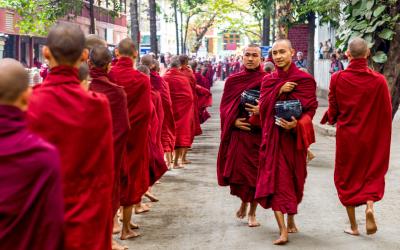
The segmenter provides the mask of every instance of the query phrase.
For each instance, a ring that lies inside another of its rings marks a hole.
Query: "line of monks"
[[[261,69],[261,55],[260,46],[250,45],[245,48],[243,54],[243,70],[230,76],[226,81],[220,107],[221,127],[221,142],[218,156],[217,167],[218,185],[229,186],[231,194],[241,199],[241,204],[236,214],[239,219],[248,218],[248,227],[256,227],[260,225],[256,219],[256,209],[258,204],[267,209],[272,208],[281,234],[273,243],[277,245],[284,245],[289,241],[288,234],[298,232],[294,217],[298,212],[298,206],[302,200],[307,171],[307,163],[313,156],[308,147],[316,141],[312,121],[318,106],[316,95],[316,83],[313,77],[302,69],[298,69],[292,61],[295,53],[289,40],[281,39],[274,43],[271,50],[272,60],[264,64],[265,69]],[[347,55],[350,61],[348,68],[332,75],[329,96],[329,107],[320,123],[336,124],[337,131],[336,142],[336,155],[334,180],[340,201],[346,208],[351,228],[345,229],[345,233],[356,236],[360,234],[356,220],[355,207],[366,204],[366,231],[368,235],[376,233],[377,227],[374,215],[373,203],[382,199],[384,194],[385,176],[389,166],[392,120],[392,105],[387,83],[384,76],[368,68],[368,58],[370,53],[367,42],[359,37],[349,41]],[[298,100],[302,107],[301,117],[287,120],[277,116],[275,104],[283,101]],[[240,102],[242,93],[249,90],[260,90],[258,105]]]
[[[158,200],[151,192],[151,188],[169,168],[182,168],[188,163],[187,153],[193,142],[195,136],[202,133],[200,124],[210,118],[206,108],[211,105],[212,68],[204,76],[193,62],[194,73],[190,67],[188,57],[183,55],[173,58],[170,67],[164,75],[160,77],[158,61],[150,55],[141,58],[140,71],[135,68],[138,53],[132,40],[128,38],[121,40],[115,51],[116,57],[114,61],[105,41],[93,35],[86,37],[79,27],[69,24],[60,24],[51,28],[42,54],[48,60],[50,69],[43,83],[35,86],[32,92],[28,85],[29,78],[22,65],[13,59],[0,60],[0,249],[31,250],[89,250],[128,249],[112,239],[112,234],[120,232],[122,241],[140,235],[132,229],[140,228],[131,221],[132,213],[141,213],[149,210],[150,206],[141,202],[144,195],[152,201]],[[122,230],[118,223],[118,209],[121,213]]]

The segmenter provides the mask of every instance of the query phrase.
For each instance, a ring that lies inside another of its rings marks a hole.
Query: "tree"
[[[179,36],[178,19],[178,12],[177,14],[178,5],[177,7],[178,3],[177,0],[173,0],[174,16],[175,25],[176,37],[176,44],[177,48],[176,53],[179,54]]]
[[[343,49],[346,49],[348,42],[355,37],[362,37],[368,42],[372,56],[369,64],[376,70],[382,73],[387,79],[392,98],[392,111],[393,118],[399,108],[400,100],[400,13],[400,0],[352,0],[348,5],[342,8],[343,16],[343,22],[339,28],[338,37],[338,46]]]
[[[183,29],[184,29],[183,41],[182,46],[182,51],[186,51],[187,47],[187,41],[189,26],[191,19],[198,14],[202,12],[203,12],[203,6],[206,2],[206,0],[183,0],[182,4],[180,4],[180,12],[185,14],[185,25],[184,27],[181,32],[183,32]]]
[[[139,22],[138,5],[138,1],[136,0],[131,0],[130,6],[131,26],[131,37],[138,51],[140,51],[140,35]]]
[[[157,13],[156,6],[156,1],[154,0],[149,0],[149,8],[150,26],[150,36],[151,50],[157,57],[158,53],[158,49],[157,32],[156,11]]]
[[[274,6],[275,0],[250,0],[250,4],[252,8],[253,15],[259,20],[262,22],[262,46],[266,46],[270,45],[270,35],[271,31],[270,29],[271,24],[270,22],[272,13]]]

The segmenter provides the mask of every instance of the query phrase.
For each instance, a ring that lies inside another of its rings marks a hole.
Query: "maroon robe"
[[[244,202],[250,202],[254,200],[255,190],[259,164],[259,149],[261,141],[261,132],[260,128],[252,127],[252,131],[244,131],[236,128],[234,124],[237,118],[245,117],[247,112],[240,109],[240,105],[241,95],[243,91],[253,89],[260,89],[262,80],[265,74],[259,67],[257,70],[245,70],[231,76],[226,81],[220,107],[221,127],[221,142],[218,155],[217,166],[217,170],[218,184],[222,186],[230,186],[232,195],[236,195]]]
[[[211,117],[211,116],[207,110],[208,107],[212,106],[212,97],[211,92],[207,89],[197,84],[196,87],[196,94],[198,98],[198,105],[197,107],[199,116],[199,120],[202,125],[207,119]]]
[[[130,129],[127,107],[127,99],[123,87],[116,85],[109,80],[106,70],[102,68],[95,67],[90,69],[90,75],[92,79],[89,88],[92,91],[101,93],[107,96],[109,103],[112,117],[114,148],[114,174],[113,197],[113,210],[115,214],[120,206],[120,184],[121,172],[125,166],[127,136]]]
[[[388,171],[390,151],[392,120],[392,113],[390,93],[384,76],[368,68],[367,59],[352,59],[346,70],[333,74],[330,85],[329,102],[329,108],[322,121],[324,123],[337,124],[336,143],[336,154],[334,179],[340,201],[345,206],[356,206],[364,204],[368,201],[378,201],[383,198],[385,185],[385,175]]]
[[[307,73],[301,71],[292,63],[287,72],[279,68],[273,73],[268,75],[264,78],[261,90],[260,107],[260,116],[262,123],[262,141],[260,153],[260,167],[257,182],[256,198],[263,207],[289,214],[296,214],[298,205],[302,200],[305,181],[307,175],[306,164],[307,149],[314,141],[311,121],[316,111],[318,104],[316,97],[316,83],[312,76]],[[303,112],[296,128],[288,131],[280,127],[275,124],[275,103],[279,100],[291,100],[298,99],[302,103]],[[279,95],[280,88],[287,82],[295,82],[298,84],[292,92]]]
[[[174,151],[176,135],[175,137],[176,129],[174,117],[172,108],[172,104],[169,85],[162,78],[156,71],[151,71],[150,78],[152,86],[159,86],[158,88],[161,98],[162,105],[164,116],[162,123],[161,138],[162,147],[164,152],[170,152]]]
[[[65,250],[91,249],[98,250],[111,249],[112,219],[112,192],[114,176],[114,169],[112,127],[111,114],[108,100],[104,95],[92,92],[88,92],[83,89],[78,78],[78,69],[66,66],[59,66],[51,69],[44,83],[35,88],[31,98],[27,115],[29,125],[32,130],[54,145],[60,151],[63,189],[65,210],[64,221],[65,238],[64,245]]]
[[[175,147],[191,147],[193,140],[194,131],[193,121],[194,117],[194,112],[190,112],[194,109],[194,100],[192,88],[190,84],[189,80],[179,69],[175,68],[171,68],[164,74],[163,78],[168,84],[170,88],[173,112],[176,126],[176,136]]]
[[[55,148],[37,136],[28,131],[25,119],[25,114],[19,109],[12,106],[0,105],[0,218],[0,249],[30,250],[55,250],[62,249],[64,205],[62,197],[60,163],[59,154]]]
[[[151,105],[150,80],[148,76],[134,69],[132,59],[128,57],[120,57],[117,63],[112,68],[109,74],[111,81],[120,86],[124,87],[127,97],[129,118],[131,130],[128,135],[128,139],[126,152],[127,156],[127,161],[126,168],[123,172],[122,176],[123,184],[121,188],[121,206],[128,206],[139,203],[149,186],[149,156],[148,139],[149,124],[151,117]]]

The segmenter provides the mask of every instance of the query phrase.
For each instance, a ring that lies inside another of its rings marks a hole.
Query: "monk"
[[[78,78],[78,69],[81,62],[86,61],[89,53],[85,48],[85,39],[83,31],[77,26],[70,24],[59,24],[51,29],[47,38],[47,42],[42,52],[44,57],[49,61],[50,72],[45,81],[34,90],[27,113],[28,122],[30,129],[54,145],[59,150],[61,157],[61,166],[65,213],[64,218],[65,223],[64,228],[65,232],[64,249],[107,249],[111,249],[112,217],[112,190],[114,177],[113,162],[113,146],[111,114],[107,98],[102,95],[84,90]]]
[[[196,92],[196,80],[193,72],[189,65],[189,57],[186,55],[179,55],[180,66],[180,70],[183,74],[189,81],[192,88],[193,100],[193,110],[194,114],[193,121],[193,125],[192,143],[194,140],[195,136],[201,135],[202,133],[199,116],[198,108],[198,98]],[[187,159],[187,150],[183,153],[182,158],[182,164],[189,164],[192,162],[188,160]]]
[[[191,61],[190,66],[194,73],[196,81],[196,90],[197,100],[198,98],[197,106],[200,124],[203,124],[207,119],[211,117],[211,116],[207,110],[208,107],[212,106],[212,96],[210,91],[209,90],[208,81],[200,72],[201,68],[198,65],[196,61]]]
[[[298,69],[292,61],[295,52],[289,40],[284,39],[275,41],[272,47],[272,56],[277,70],[270,74],[266,75],[262,83],[260,103],[260,114],[262,125],[262,141],[260,153],[260,167],[257,181],[256,198],[264,208],[270,208],[274,211],[281,235],[273,244],[279,245],[288,243],[288,233],[294,233],[298,231],[293,217],[297,212],[298,205],[302,200],[305,181],[307,173],[306,166],[307,149],[315,140],[312,119],[316,111],[318,104],[316,97],[316,83],[312,76]],[[299,100],[302,106],[302,114],[297,121],[294,117],[289,121],[276,117],[275,107],[276,101]],[[284,220],[284,214],[287,214],[287,226]]]
[[[90,52],[89,60],[91,81],[90,90],[95,92],[104,94],[108,99],[112,116],[114,157],[114,179],[113,183],[112,208],[114,218],[116,217],[117,210],[120,206],[120,184],[121,172],[125,166],[127,136],[130,129],[127,105],[127,99],[123,87],[116,85],[109,80],[108,73],[111,64],[112,58],[111,54],[107,47],[101,46],[95,46]],[[115,240],[113,243],[113,249],[123,249]],[[118,222],[114,219],[114,229],[116,227]]]
[[[174,150],[175,145],[176,133],[176,129],[173,111],[172,108],[172,103],[170,90],[169,86],[165,80],[159,75],[160,69],[159,62],[154,59],[153,62],[154,67],[150,73],[150,79],[152,84],[159,86],[159,90],[161,98],[162,105],[164,113],[164,117],[162,125],[161,134],[161,143],[163,148],[165,159],[168,169],[172,168],[173,157],[172,154]]]
[[[182,164],[184,155],[191,146],[193,141],[194,129],[193,123],[194,117],[193,107],[194,103],[193,91],[189,79],[180,71],[180,62],[178,58],[175,57],[171,59],[170,69],[164,74],[163,78],[169,85],[176,128],[176,136],[173,168],[177,169],[179,168],[183,168]]]
[[[102,47],[107,47],[108,45],[106,41],[97,35],[95,34],[90,34],[86,36],[85,41],[85,48],[86,48],[90,51],[95,47],[99,46]]]
[[[392,120],[392,112],[391,99],[385,77],[369,68],[367,59],[370,55],[367,42],[361,38],[354,38],[348,45],[347,55],[350,62],[347,68],[343,71],[333,74],[331,79],[329,97],[329,108],[322,120],[322,123],[337,124],[336,147],[336,154],[334,180],[339,199],[346,208],[351,227],[344,232],[356,236],[360,234],[356,220],[355,207],[366,204],[366,231],[368,235],[376,233],[377,227],[374,216],[374,203],[383,198],[385,187],[385,175],[388,171],[390,151]]]
[[[126,168],[124,169],[122,177],[121,198],[120,202],[123,207],[123,227],[120,239],[124,240],[135,237],[139,235],[131,229],[131,225],[132,209],[134,204],[141,205],[141,199],[148,189],[149,185],[149,160],[148,137],[149,124],[151,117],[151,106],[150,83],[149,77],[134,69],[136,58],[138,54],[132,39],[127,38],[120,41],[117,48],[118,60],[109,73],[110,80],[116,84],[123,87],[126,93],[130,126],[131,128],[128,134],[126,153],[127,157]]]
[[[20,63],[13,59],[1,59],[0,64],[0,193],[0,249],[32,250],[57,250],[62,248],[64,206],[61,189],[61,178],[59,154],[56,148],[28,130],[24,112],[26,111],[31,90],[28,86],[29,82],[28,73]]]
[[[238,73],[231,75],[226,81],[220,107],[221,125],[221,142],[218,155],[217,170],[218,184],[222,186],[230,186],[231,194],[239,197],[242,202],[240,207],[236,214],[239,219],[243,219],[248,214],[248,227],[256,227],[260,225],[256,219],[256,215],[257,201],[255,201],[256,182],[259,165],[259,151],[261,140],[261,128],[255,123],[251,124],[249,120],[249,111],[253,113],[252,116],[259,120],[257,107],[250,104],[241,105],[241,94],[247,90],[260,90],[262,80],[265,74],[260,67],[261,57],[261,50],[259,46],[251,44],[246,47],[243,52],[244,70]],[[250,209],[247,214],[249,202],[250,204]]]

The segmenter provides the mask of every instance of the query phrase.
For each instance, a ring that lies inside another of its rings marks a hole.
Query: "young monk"
[[[104,94],[108,99],[112,116],[114,149],[114,176],[112,209],[114,217],[116,219],[116,214],[120,204],[120,175],[125,163],[127,136],[130,129],[127,105],[127,99],[123,87],[116,85],[109,80],[108,73],[112,61],[112,57],[107,47],[102,46],[98,46],[93,48],[90,52],[89,60],[91,81],[90,90],[95,92]],[[113,249],[125,249],[115,241],[113,241]],[[114,228],[116,227],[118,222],[114,218]]]
[[[166,162],[169,169],[173,168],[172,167],[173,151],[174,151],[176,135],[176,129],[173,111],[172,108],[172,103],[169,85],[167,83],[159,74],[160,69],[159,62],[154,59],[153,62],[154,67],[150,73],[150,79],[152,84],[159,86],[159,90],[164,113],[164,117],[162,125],[161,134],[161,142],[163,149],[165,157]]]
[[[275,41],[272,47],[272,56],[277,70],[263,79],[260,102],[260,115],[262,123],[262,140],[260,156],[260,167],[257,181],[256,198],[263,207],[273,209],[280,231],[280,237],[273,243],[279,245],[288,243],[288,233],[294,233],[298,231],[293,217],[297,212],[297,208],[302,199],[305,181],[307,173],[306,166],[307,148],[315,141],[312,120],[318,105],[316,97],[316,84],[312,76],[299,70],[292,61],[295,52],[289,40],[284,39]],[[293,100],[294,99],[300,100],[302,107],[302,114],[298,121],[293,116],[291,121],[287,121],[281,118],[275,118],[275,105],[277,101]],[[284,220],[284,214],[287,214],[287,226]]]
[[[1,59],[0,64],[0,212],[1,216],[0,225],[0,249],[32,250],[57,250],[62,248],[63,230],[63,209],[64,205],[62,197],[60,163],[59,155],[55,147],[49,144],[39,137],[31,133],[27,128],[24,111],[26,111],[31,90],[28,86],[29,82],[28,73],[20,63],[13,59]]]
[[[138,236],[137,233],[131,230],[131,225],[132,209],[134,204],[140,206],[142,197],[148,189],[149,185],[149,160],[148,137],[149,124],[151,117],[151,107],[150,84],[149,77],[134,69],[135,62],[138,53],[132,40],[127,38],[120,41],[117,48],[118,60],[109,73],[110,80],[118,85],[123,87],[127,95],[128,111],[131,130],[129,131],[126,151],[127,157],[127,163],[122,178],[124,180],[121,192],[121,206],[123,206],[123,226],[121,239],[124,240]],[[144,210],[149,208],[140,208]]]
[[[198,65],[196,61],[191,61],[190,66],[194,73],[196,81],[196,93],[198,100],[198,105],[197,107],[199,119],[200,123],[203,124],[207,119],[211,117],[211,116],[207,110],[208,107],[212,106],[212,96],[210,90],[209,92],[208,80],[200,73],[201,69]]]
[[[171,94],[172,105],[176,127],[176,136],[173,169],[183,168],[183,157],[192,144],[194,131],[193,120],[194,113],[193,110],[194,101],[193,92],[189,79],[180,71],[180,63],[177,57],[171,59],[170,69],[164,74],[163,78],[168,84],[170,88]]]
[[[350,228],[345,230],[347,234],[358,236],[359,232],[355,214],[355,207],[366,204],[366,234],[373,234],[377,231],[377,227],[374,216],[373,204],[383,198],[385,186],[385,175],[389,166],[392,120],[392,112],[391,99],[385,77],[369,68],[367,59],[370,55],[367,42],[361,38],[355,38],[349,42],[347,54],[350,63],[344,71],[332,75],[330,86],[329,101],[329,108],[322,120],[321,123],[337,124],[336,149],[336,154],[334,180],[340,201],[346,208],[350,223]]]
[[[244,219],[248,214],[248,227],[256,227],[260,225],[256,219],[256,213],[257,203],[254,198],[255,194],[256,181],[259,167],[259,151],[261,140],[261,128],[254,123],[250,125],[248,112],[251,111],[255,117],[259,120],[257,107],[248,104],[244,107],[241,103],[241,94],[247,90],[260,90],[262,80],[265,74],[260,67],[261,57],[261,50],[259,46],[255,45],[248,45],[243,52],[243,60],[245,69],[238,73],[231,75],[226,81],[220,107],[221,125],[221,142],[218,155],[217,168],[218,183],[222,186],[230,186],[231,194],[239,197],[242,202],[240,207],[236,214],[239,219]],[[250,203],[250,211],[247,210]]]
[[[111,115],[108,101],[105,96],[90,92],[83,89],[78,78],[78,69],[81,62],[87,60],[88,52],[84,47],[85,39],[83,31],[77,26],[70,24],[60,24],[51,29],[47,38],[47,43],[43,50],[43,56],[49,61],[50,71],[45,81],[34,90],[27,114],[29,126],[34,131],[56,146],[60,150],[65,212],[65,232],[64,249],[111,249],[112,211],[112,191],[114,176],[113,165],[112,128]]]

